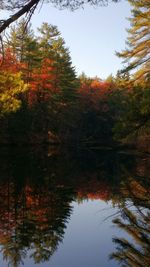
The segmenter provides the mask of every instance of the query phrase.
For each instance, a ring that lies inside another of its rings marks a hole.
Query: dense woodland
[[[128,40],[129,48],[118,54],[127,63],[124,69],[119,71],[115,77],[111,75],[104,80],[98,77],[87,77],[83,72],[78,78],[72,63],[69,51],[62,36],[57,27],[46,23],[42,24],[35,34],[30,24],[27,25],[25,20],[22,20],[13,25],[3,42],[3,47],[1,56],[0,73],[0,142],[4,144],[44,144],[42,143],[75,145],[80,144],[93,146],[94,145],[115,146],[119,144],[137,145],[140,147],[144,146],[148,149],[150,130],[150,65],[149,61],[150,45],[149,35],[150,15],[150,4],[146,1],[129,1],[133,6],[131,22],[131,27]]]

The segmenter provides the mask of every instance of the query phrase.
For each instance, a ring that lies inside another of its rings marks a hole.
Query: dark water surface
[[[16,149],[12,147],[7,149],[3,147],[0,151],[0,261],[0,267],[13,266],[21,266],[30,267],[34,266],[47,267],[115,267],[119,266],[142,267],[150,267],[150,215],[149,211],[150,201],[150,159],[149,155],[138,155],[125,152],[103,151],[95,152],[86,150],[82,151],[62,151],[50,148],[38,148],[34,149],[24,148]]]

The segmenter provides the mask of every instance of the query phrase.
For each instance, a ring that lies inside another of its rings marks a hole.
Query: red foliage
[[[25,72],[28,68],[25,64],[19,62],[14,54],[10,48],[9,48],[7,49],[6,49],[4,57],[0,56],[0,71],[5,72],[16,73],[22,71],[23,71],[23,77],[26,82],[30,85],[30,89],[27,96],[28,100],[28,105],[31,106],[38,102],[38,103],[42,101],[48,101],[51,97],[52,94],[60,92],[59,91],[57,77],[55,68],[53,60],[47,58],[42,61],[41,66],[37,67],[38,68],[33,69],[31,73]]]
[[[50,59],[44,59],[42,63],[42,65],[40,69],[37,69],[33,70],[32,77],[31,87],[33,91],[37,91],[41,89],[43,89],[51,91],[54,91],[58,88],[54,88],[54,81],[56,77],[55,72],[55,67],[53,65],[53,61]]]
[[[34,69],[31,75],[31,79],[30,85],[31,85],[29,94],[28,99],[28,104],[31,106],[37,102],[46,101],[47,101],[51,98],[52,94],[60,92],[59,91],[56,81],[57,81],[56,72],[53,60],[47,58],[43,60],[43,61],[40,68]]]
[[[83,107],[88,106],[98,109],[100,108],[103,112],[107,112],[108,110],[107,100],[111,92],[111,84],[108,82],[102,81],[96,78],[97,79],[93,79],[89,82],[83,82],[80,87],[79,91],[81,98],[81,104]],[[101,106],[100,104],[101,102]]]
[[[94,199],[108,200],[110,195],[110,189],[108,184],[103,181],[99,181],[95,178],[94,178],[80,186],[77,193],[77,197],[81,199],[87,199],[96,200]]]
[[[7,48],[5,52],[4,57],[1,56],[0,59],[0,71],[7,72],[16,73],[20,71],[23,66],[23,64],[18,61],[16,57],[12,52],[10,48]]]

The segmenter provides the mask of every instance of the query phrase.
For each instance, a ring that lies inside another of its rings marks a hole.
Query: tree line
[[[61,34],[56,26],[44,22],[35,34],[30,25],[26,26],[26,21],[22,20],[12,27],[4,42],[4,48],[0,60],[0,121],[1,125],[0,138],[0,143],[38,143],[93,144],[113,145],[125,143],[135,144],[143,141],[148,143],[150,131],[150,86],[149,63],[149,3],[144,1],[131,1],[133,6],[131,22],[131,28],[129,31],[129,48],[118,54],[125,59],[127,64],[123,70],[119,71],[115,77],[111,75],[104,80],[97,77],[88,77],[83,73],[78,77],[72,64],[70,53]],[[131,76],[130,70],[134,71]]]

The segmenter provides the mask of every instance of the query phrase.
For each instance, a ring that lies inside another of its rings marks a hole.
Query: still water
[[[139,267],[150,267],[150,216],[149,212],[150,200],[150,159],[149,155],[135,154],[124,151],[117,152],[111,151],[62,151],[50,148],[22,149],[17,149],[11,148],[2,148],[0,152],[0,267],[12,266],[21,266],[30,267],[34,266],[45,267],[113,267],[122,266]]]

